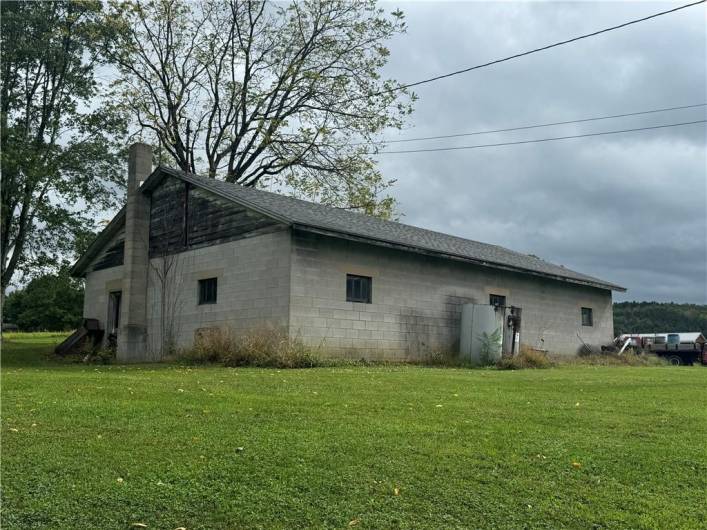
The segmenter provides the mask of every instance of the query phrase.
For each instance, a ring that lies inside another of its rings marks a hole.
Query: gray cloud
[[[683,127],[550,143],[450,152],[380,155],[380,166],[387,177],[399,179],[393,192],[408,223],[513,248],[624,285],[630,290],[619,298],[707,303],[707,167],[704,124]],[[587,117],[704,102],[706,97],[705,9],[700,6],[587,40],[417,88],[420,99],[407,131],[390,133],[391,139],[471,131]],[[406,15],[409,31],[391,43],[391,60],[385,73],[404,83],[473,65],[676,6],[662,3],[468,3],[401,3]],[[395,146],[409,148],[500,142],[705,119],[705,108],[576,125]]]

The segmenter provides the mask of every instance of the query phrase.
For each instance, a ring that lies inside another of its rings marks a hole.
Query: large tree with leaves
[[[7,296],[3,310],[3,321],[17,324],[22,331],[61,331],[73,329],[80,325],[82,318],[84,292],[82,282],[71,277],[67,267],[62,267],[55,273],[43,275],[34,278],[25,286],[21,289],[14,291]]]
[[[101,26],[103,4],[99,1],[69,2],[2,2],[1,41],[2,54],[1,75],[1,133],[2,167],[1,238],[2,294],[18,273],[35,273],[52,267],[74,252],[77,240],[85,241],[86,232],[92,229],[96,211],[114,206],[122,194],[123,165],[119,157],[115,134],[123,132],[124,126],[118,114],[101,105],[101,85],[95,76],[101,62],[98,43],[107,37]]]
[[[156,139],[168,162],[186,171],[203,171],[210,176],[249,186],[278,183],[296,192],[336,206],[358,208],[371,214],[390,215],[392,202],[380,194],[392,182],[383,178],[372,159],[381,130],[400,127],[412,108],[413,97],[396,81],[382,79],[380,71],[388,59],[386,40],[405,29],[402,12],[385,13],[374,1],[337,0],[293,2],[289,4],[233,0],[219,0],[194,3],[177,0],[151,0],[144,3],[114,2],[106,26],[121,37],[108,42],[107,53],[121,71],[116,86],[126,109],[132,113],[143,134]]]

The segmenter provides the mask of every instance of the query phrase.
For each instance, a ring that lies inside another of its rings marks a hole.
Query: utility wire
[[[373,97],[390,92],[394,92],[429,83],[507,61],[550,49],[619,29],[665,15],[703,3],[707,0],[700,0],[695,2],[633,20],[617,25],[548,45],[512,55],[504,58],[473,66],[419,81],[380,91],[371,94],[354,97],[344,102],[349,102],[368,97]]]
[[[487,130],[434,136],[400,139],[388,140],[384,140],[380,143],[386,144],[445,139],[470,136],[524,130],[576,123],[583,123],[625,117],[641,115],[707,106],[707,102],[699,104],[671,107],[619,114],[588,118],[547,123],[515,127],[499,129]],[[360,142],[349,144],[354,146],[361,145],[367,145],[367,143]]]
[[[519,141],[453,147],[431,148],[403,150],[372,152],[366,154],[371,155],[414,153],[445,151],[464,150],[483,148],[525,144],[545,142],[562,140],[615,134],[675,127],[703,123],[707,122],[707,120],[698,120],[694,121],[652,126],[637,128],[581,134]]]

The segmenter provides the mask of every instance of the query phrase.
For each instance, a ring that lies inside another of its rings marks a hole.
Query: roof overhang
[[[615,284],[585,280],[545,273],[498,263],[490,261],[478,260],[461,255],[437,251],[421,247],[402,244],[383,239],[375,239],[341,231],[335,231],[309,224],[292,223],[293,228],[300,231],[312,233],[369,244],[430,256],[473,264],[479,266],[519,273],[590,287],[621,292],[625,292],[626,288]]]
[[[356,234],[313,224],[305,224],[294,222],[278,213],[254,204],[246,199],[225,194],[216,186],[212,186],[209,182],[185,172],[162,166],[158,166],[142,184],[139,190],[143,193],[149,193],[159,185],[163,179],[169,176],[183,180],[265,216],[292,227],[294,229],[342,239],[391,248],[414,253],[473,264],[479,266],[503,270],[606,290],[625,292],[627,288],[607,282],[587,280],[552,274],[490,261],[478,260],[466,256],[439,251],[423,247],[403,244],[381,238],[364,237]],[[125,222],[125,208],[124,206],[92,243],[70,270],[72,276],[84,276],[86,269],[101,250],[120,229]]]
[[[69,270],[70,274],[75,277],[81,277],[85,276],[86,270],[96,256],[100,253],[103,248],[120,230],[123,226],[125,221],[125,207],[124,205],[109,223],[95,238],[84,253]],[[149,193],[163,180],[168,173],[164,167],[158,166],[141,185],[139,189],[141,193]],[[182,178],[179,173],[173,175]]]
[[[125,221],[125,207],[123,207],[113,218],[103,230],[99,233],[86,250],[69,270],[71,276],[77,277],[81,277],[85,276],[86,270],[93,260],[110,240],[118,233],[123,226]]]

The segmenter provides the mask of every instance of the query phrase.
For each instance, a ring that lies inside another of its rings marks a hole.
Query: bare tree
[[[119,68],[122,76],[115,87],[142,131],[154,135],[177,167],[186,171],[204,170],[209,175],[250,187],[272,181],[327,203],[362,209],[368,213],[391,214],[392,200],[381,200],[380,193],[393,182],[384,180],[370,155],[378,147],[377,136],[386,128],[400,128],[411,110],[414,97],[393,80],[382,80],[379,72],[388,59],[385,41],[406,28],[400,10],[387,15],[371,0],[360,1],[340,0],[294,2],[288,5],[234,0],[187,3],[176,0],[154,0],[144,3],[114,3],[106,27],[120,36],[107,46],[107,54]]]
[[[177,338],[180,332],[183,303],[179,281],[181,276],[179,254],[166,254],[150,260],[151,281],[154,295],[158,298],[153,306],[153,317],[157,312],[159,335],[152,344],[161,358],[175,352],[177,347]]]
[[[174,190],[167,190],[157,201],[161,206],[159,210],[152,209],[149,234],[144,232],[139,236],[149,250],[149,262],[148,293],[151,311],[151,323],[148,327],[148,341],[151,352],[156,353],[160,358],[174,353],[177,346],[177,339],[181,330],[183,303],[182,293],[183,289],[182,280],[181,253],[171,246],[169,234],[174,228],[175,219],[172,213],[183,211],[185,197]]]

